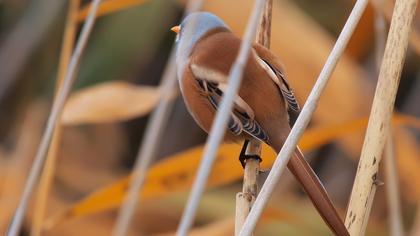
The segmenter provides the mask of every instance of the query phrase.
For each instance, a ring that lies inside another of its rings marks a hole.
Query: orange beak
[[[178,34],[180,30],[180,26],[175,26],[171,28],[171,32],[172,31]]]

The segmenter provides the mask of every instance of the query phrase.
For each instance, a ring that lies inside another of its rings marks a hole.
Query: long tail
[[[327,192],[309,164],[308,164],[298,146],[295,151],[288,164],[288,167],[291,172],[300,183],[311,200],[313,204],[326,223],[329,227],[336,235],[343,236],[349,235],[349,234],[343,222],[340,218],[329,197]]]

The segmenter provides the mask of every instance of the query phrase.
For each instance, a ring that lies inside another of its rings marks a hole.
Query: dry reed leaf
[[[142,199],[148,199],[161,197],[170,193],[188,190],[194,180],[195,176],[203,150],[203,146],[199,146],[185,151],[162,160],[152,167],[148,174],[146,182],[141,195]],[[50,219],[47,226],[50,227],[62,221],[119,207],[129,183],[129,177],[125,177],[91,194],[86,198],[76,203],[70,208]],[[214,168],[208,182],[208,187],[213,187],[231,183],[241,178],[243,174],[243,170],[239,163],[237,158],[241,148],[238,144],[224,144],[220,146]],[[367,124],[367,118],[363,118],[339,125],[320,128],[309,129],[305,134],[299,144],[304,151],[309,151],[319,147],[336,139],[365,128]],[[402,125],[415,127],[420,129],[420,120],[413,117],[402,115],[395,115],[394,120],[395,125]],[[261,166],[262,170],[270,168],[276,156],[269,146],[263,145],[262,153],[263,159]],[[412,162],[412,156],[407,155],[406,160],[403,162],[411,165],[402,169],[410,168],[410,177],[413,178],[412,174],[420,175],[420,165]]]
[[[130,119],[148,114],[155,106],[159,98],[159,88],[150,86],[137,86],[123,82],[107,82],[81,90],[71,95],[64,109],[62,120],[63,125],[77,125],[91,123],[116,122]]]
[[[149,0],[108,0],[102,2],[98,10],[97,15],[98,16],[106,15],[111,13],[142,4],[148,1]],[[77,18],[80,22],[85,20],[89,10],[91,4],[89,3],[80,10],[78,14]]]

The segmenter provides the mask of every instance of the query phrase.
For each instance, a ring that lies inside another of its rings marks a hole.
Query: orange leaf
[[[147,1],[145,0],[106,0],[108,1],[103,1],[100,5],[96,16],[100,16],[108,14],[125,9],[131,7],[142,4],[143,3]],[[80,10],[77,17],[78,21],[84,21],[86,18],[91,4],[88,4]]]
[[[78,91],[70,97],[64,109],[62,120],[63,124],[68,125],[74,125],[90,123],[113,122],[127,120],[147,114],[154,108],[157,103],[159,96],[159,90],[157,87],[145,86],[137,86],[122,82],[108,82]]]

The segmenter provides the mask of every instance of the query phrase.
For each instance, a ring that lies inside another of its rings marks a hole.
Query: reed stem
[[[379,164],[385,144],[389,135],[390,122],[394,106],[394,104],[407,47],[409,35],[417,4],[417,0],[397,0],[395,6],[384,54],[379,74],[378,82],[373,103],[360,159],[347,212],[345,223],[351,235],[364,235],[365,233],[376,189],[379,182],[377,178],[378,168]]]

